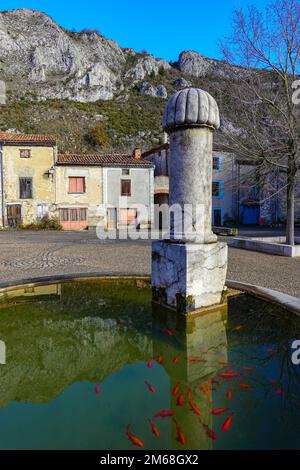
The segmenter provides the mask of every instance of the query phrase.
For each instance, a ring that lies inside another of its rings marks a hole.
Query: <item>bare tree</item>
[[[238,109],[237,115],[239,119],[237,126],[243,130],[239,136],[233,135],[229,137],[228,148],[246,159],[254,159],[261,171],[270,172],[270,167],[276,167],[286,174],[287,202],[287,215],[286,238],[287,244],[295,244],[294,229],[294,217],[295,192],[300,164],[299,146],[300,136],[300,105],[292,98],[295,91],[293,84],[300,76],[300,4],[298,0],[276,0],[265,8],[263,12],[251,5],[245,10],[238,10],[234,11],[232,36],[225,39],[221,47],[226,61],[237,66],[233,68],[236,78],[227,92],[230,97],[234,99]]]

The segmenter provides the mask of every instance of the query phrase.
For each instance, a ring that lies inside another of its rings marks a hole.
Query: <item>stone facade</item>
[[[0,227],[7,226],[25,225],[36,222],[44,217],[57,218],[65,230],[80,230],[98,226],[98,224],[105,229],[125,227],[134,222],[142,228],[150,228],[153,217],[154,178],[152,164],[141,160],[141,149],[135,149],[134,154],[58,155],[56,141],[52,137],[11,133],[0,133]]]
[[[212,222],[213,226],[226,225],[249,225],[261,223],[268,225],[286,222],[286,175],[283,171],[274,170],[269,172],[268,176],[260,175],[255,165],[250,165],[233,154],[225,151],[217,144],[213,144],[213,159],[212,181],[217,183],[219,190],[212,196]],[[143,153],[142,157],[155,165],[154,182],[154,199],[156,204],[168,203],[169,185],[170,157],[169,142]],[[296,190],[295,205],[295,221],[300,223],[300,182]]]
[[[0,191],[1,195],[0,214],[0,227],[9,225],[14,226],[19,223],[29,224],[46,215],[54,216],[55,182],[49,171],[53,166],[56,158],[56,143],[52,142],[44,142],[42,140],[34,142],[18,142],[0,141],[0,160],[1,164],[0,173]]]

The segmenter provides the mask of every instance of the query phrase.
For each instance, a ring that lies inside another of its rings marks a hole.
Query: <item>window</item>
[[[212,186],[212,193],[213,197],[220,197],[220,182],[218,181],[213,181]]]
[[[32,199],[32,178],[19,178],[20,200],[21,199]]]
[[[29,149],[20,149],[20,158],[30,158],[31,156],[31,150]]]
[[[222,198],[224,195],[224,181],[213,181],[212,186],[212,196],[216,198]]]
[[[67,221],[69,221],[69,210],[67,209],[60,209],[60,220],[64,222]]]
[[[121,196],[131,196],[131,180],[121,180]]]
[[[85,193],[85,178],[83,177],[69,177],[68,179],[69,183],[69,187],[68,192],[71,193]]]
[[[48,205],[46,204],[38,204],[37,207],[37,218],[39,219],[43,219],[43,218],[48,216]]]
[[[77,209],[70,209],[70,221],[77,221],[78,219],[78,214]]]
[[[124,209],[120,209],[120,221],[119,219],[120,224],[123,224],[128,225],[132,224],[136,221],[137,217],[137,211],[136,209],[126,208]]]
[[[220,170],[220,158],[218,157],[213,157],[213,170]]]
[[[122,169],[122,176],[129,176],[130,174],[130,169]]]
[[[79,220],[82,221],[86,221],[87,219],[87,209],[83,208],[80,208],[79,211]]]

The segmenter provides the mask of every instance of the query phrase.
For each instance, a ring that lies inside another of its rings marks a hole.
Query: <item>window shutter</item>
[[[78,178],[77,179],[77,191],[75,192],[79,193],[83,193],[85,192],[84,187],[84,178],[82,177]]]
[[[220,181],[220,197],[224,197],[224,181]]]
[[[76,192],[76,178],[70,177],[69,178],[69,193],[73,193]]]
[[[24,178],[20,178],[19,182],[20,188],[20,198],[26,198],[26,179]]]
[[[223,170],[223,161],[222,157],[218,157],[219,163],[219,172],[222,172]]]

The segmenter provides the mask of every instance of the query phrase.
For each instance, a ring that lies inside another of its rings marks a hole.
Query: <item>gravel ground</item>
[[[150,274],[151,268],[151,241],[101,241],[97,239],[95,232],[28,232],[0,231],[0,282],[9,282],[36,277],[55,275],[99,272],[107,274]],[[293,259],[230,248],[229,253],[228,279],[249,283],[281,291],[300,298],[300,258]]]

